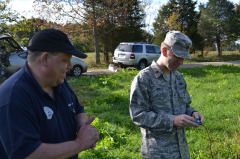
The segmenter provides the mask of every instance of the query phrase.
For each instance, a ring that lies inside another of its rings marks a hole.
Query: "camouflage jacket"
[[[177,71],[171,72],[170,79],[165,75],[153,60],[152,65],[145,69],[141,71],[134,79],[132,83],[131,89],[130,100],[130,112],[131,118],[135,124],[141,128],[142,138],[142,148],[141,146],[142,157],[146,158],[157,159],[189,159],[190,157],[187,140],[185,132],[185,128],[177,127],[173,126],[174,120],[175,115],[186,114],[191,115],[194,110],[191,106],[190,108],[191,99],[189,94],[186,88],[186,83],[181,73]]]

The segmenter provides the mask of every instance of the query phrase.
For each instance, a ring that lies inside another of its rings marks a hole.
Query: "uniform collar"
[[[154,60],[151,65],[152,70],[156,78],[160,78],[158,77],[163,76],[163,77],[166,81],[170,81],[169,80],[167,76],[166,73],[163,72],[157,64],[155,60]],[[172,73],[171,71],[170,73]]]

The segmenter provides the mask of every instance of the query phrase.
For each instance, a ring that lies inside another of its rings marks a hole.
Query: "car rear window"
[[[127,52],[142,53],[143,51],[143,46],[142,45],[138,45],[126,44],[120,44],[116,49],[116,50],[126,52]]]
[[[128,52],[132,52],[132,45],[125,44],[121,44],[117,46],[119,47],[116,48],[116,50],[121,51]]]

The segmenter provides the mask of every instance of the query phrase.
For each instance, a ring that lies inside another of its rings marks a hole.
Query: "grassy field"
[[[94,115],[98,118],[94,122],[100,133],[100,141],[98,142],[95,150],[89,150],[79,154],[79,159],[91,159],[95,158],[102,159],[137,159],[141,158],[140,152],[141,140],[141,134],[139,128],[132,123],[129,114],[129,95],[131,83],[134,77],[139,72],[136,70],[129,71],[124,69],[123,72],[101,76],[83,76],[79,79],[71,77],[68,81],[78,96],[79,100],[85,107],[86,111],[89,116]],[[212,148],[215,159],[240,159],[240,103],[240,67],[230,65],[218,66],[211,66],[179,70],[184,76],[188,84],[188,90],[192,98],[192,106],[199,111],[205,116],[205,125],[209,131],[212,142]],[[210,159],[211,155],[209,145],[208,135],[203,127],[197,128],[187,128],[187,134],[192,159]]]
[[[240,60],[240,53],[237,49],[237,51],[224,51],[222,52],[222,56],[220,57],[216,56],[218,55],[217,51],[208,51],[210,52],[205,51],[204,53],[204,57],[199,57],[200,53],[201,52],[196,52],[195,54],[191,54],[192,58],[191,60],[186,60],[185,63],[189,63],[204,62],[222,61],[229,61],[236,60]],[[108,64],[105,64],[104,62],[103,55],[104,54],[100,53],[100,58],[101,64],[96,65],[95,54],[95,52],[88,52],[90,53],[85,53],[89,56],[85,59],[83,59],[87,64],[89,69],[93,70],[96,69],[104,69],[108,68]],[[108,62],[112,63],[112,55],[110,55],[110,61]]]
[[[97,69],[104,69],[108,68],[108,64],[105,64],[104,61],[104,57],[103,53],[100,53],[100,60],[101,64],[96,64],[96,60],[95,56],[96,56],[95,52],[88,52],[90,53],[85,53],[89,56],[85,59],[83,59],[87,64],[88,65],[88,69],[94,70]],[[112,56],[110,56],[109,58],[110,60],[110,64],[112,61]]]
[[[222,55],[223,56],[219,57],[217,51],[208,51],[210,52],[206,51],[204,52],[204,56],[202,57],[198,56],[200,55],[200,52],[196,52],[196,54],[191,54],[192,59],[190,60],[184,61],[187,63],[203,62],[207,62],[228,61],[240,60],[240,51],[236,50],[237,51],[224,51],[223,50]]]

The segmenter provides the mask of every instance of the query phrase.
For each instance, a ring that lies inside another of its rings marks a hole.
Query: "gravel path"
[[[202,67],[209,65],[219,66],[222,65],[227,64],[231,64],[236,65],[234,66],[240,65],[240,60],[236,60],[238,61],[233,61],[217,62],[203,62],[188,64],[183,64],[183,65],[179,67],[182,68],[187,68]],[[95,70],[89,70],[81,75],[85,76],[89,76],[102,75],[110,73],[114,73],[114,72],[108,69],[99,69]],[[118,68],[118,72],[121,72],[121,70],[122,69]]]

